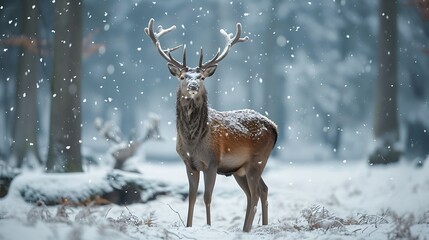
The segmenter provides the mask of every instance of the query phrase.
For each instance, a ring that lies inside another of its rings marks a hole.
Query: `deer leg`
[[[199,182],[200,172],[198,171],[193,171],[192,169],[188,168],[187,169],[187,173],[189,185],[189,195],[188,197],[189,201],[188,210],[187,223],[187,227],[192,227],[193,213],[196,200]]]
[[[257,210],[257,206],[259,198],[259,189],[260,175],[259,171],[251,170],[247,172],[246,177],[248,183],[250,194],[250,205],[248,205],[249,212],[246,218],[245,223],[243,227],[243,231],[246,232],[250,232],[255,215]]]
[[[261,176],[259,184],[260,195],[262,208],[262,223],[263,225],[267,225],[268,223],[268,203],[267,199],[268,193],[268,188]]]
[[[211,217],[210,208],[212,195],[215,183],[216,177],[216,170],[214,169],[210,169],[206,172],[204,172],[205,191],[204,194],[204,201],[206,209],[206,213],[207,225],[211,225]]]
[[[250,192],[246,177],[244,176],[240,176],[234,175],[235,178],[237,182],[244,192],[247,198],[247,203],[245,219],[244,225],[247,225],[246,222],[247,221],[250,210]]]

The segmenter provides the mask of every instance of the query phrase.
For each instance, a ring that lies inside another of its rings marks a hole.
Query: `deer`
[[[259,199],[261,199],[262,211],[262,225],[268,225],[268,188],[261,176],[270,155],[276,143],[278,134],[277,125],[265,116],[253,110],[246,109],[230,111],[218,111],[208,107],[208,98],[204,83],[205,79],[211,77],[217,68],[219,62],[226,57],[232,46],[238,43],[247,41],[248,37],[241,37],[242,28],[240,23],[236,23],[236,35],[231,35],[221,28],[220,33],[225,37],[226,45],[222,51],[218,50],[212,59],[203,63],[203,53],[202,46],[199,52],[199,65],[195,67],[188,67],[186,60],[186,45],[181,45],[171,48],[163,48],[159,40],[162,36],[174,30],[176,25],[166,29],[159,25],[157,33],[153,30],[155,21],[152,17],[144,31],[155,45],[158,52],[166,61],[170,73],[179,80],[176,101],[176,151],[185,164],[189,185],[187,227],[192,227],[193,221],[194,208],[196,201],[200,177],[200,172],[203,172],[204,182],[204,202],[206,210],[207,225],[211,225],[211,207],[212,195],[217,175],[233,176],[247,197],[247,206],[243,228],[243,232],[250,232],[257,209]],[[171,53],[183,46],[183,59],[181,63],[173,57]]]

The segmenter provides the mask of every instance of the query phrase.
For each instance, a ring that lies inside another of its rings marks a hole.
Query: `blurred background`
[[[188,64],[195,67],[198,63],[200,46],[204,49],[204,59],[208,60],[225,44],[219,29],[234,33],[236,22],[242,23],[244,34],[251,40],[236,45],[220,64],[215,74],[205,82],[211,107],[220,110],[251,108],[269,117],[279,125],[279,138],[273,156],[286,164],[299,162],[348,161],[367,161],[372,164],[394,162],[403,159],[417,165],[422,163],[429,153],[429,80],[429,50],[427,45],[429,38],[429,5],[427,0],[384,0],[282,1],[278,0],[262,1],[195,1],[93,0],[79,1],[47,0],[2,0],[0,6],[0,160],[12,166],[44,166],[47,171],[78,171],[82,168],[53,167],[58,161],[83,163],[107,161],[103,158],[112,146],[143,138],[156,127],[158,141],[144,142],[142,158],[162,162],[180,161],[175,151],[175,100],[178,81],[170,76],[165,60],[160,57],[144,30],[150,18],[165,28],[176,25],[177,29],[161,38],[164,48],[186,43]],[[173,54],[181,60],[181,50]]]

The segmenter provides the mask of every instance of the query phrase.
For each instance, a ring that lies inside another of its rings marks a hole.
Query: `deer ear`
[[[169,70],[172,75],[176,77],[180,77],[181,73],[181,68],[178,67],[170,63],[167,63],[168,67]]]
[[[203,74],[205,77],[209,77],[213,75],[217,67],[217,64],[209,66],[203,70]]]

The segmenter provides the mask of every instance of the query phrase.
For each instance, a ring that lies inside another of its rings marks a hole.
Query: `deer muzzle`
[[[195,96],[198,93],[199,89],[199,85],[197,81],[193,80],[189,81],[189,82],[187,86],[187,89],[189,93],[191,96]]]

